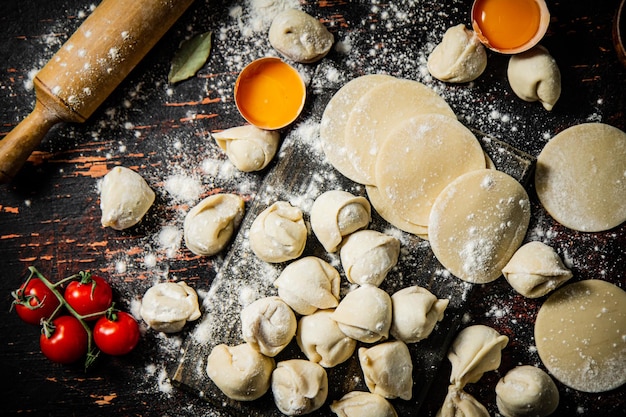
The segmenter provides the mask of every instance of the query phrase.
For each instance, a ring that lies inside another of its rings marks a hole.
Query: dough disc
[[[548,142],[538,157],[535,178],[535,183],[538,196],[543,206],[553,218],[563,225],[574,230],[586,232],[595,232],[608,230],[626,221],[626,133],[614,127],[600,123],[586,123],[571,127],[561,132]]]
[[[424,240],[428,240],[428,230],[427,226],[416,225],[406,220],[397,214],[393,207],[389,205],[388,199],[382,197],[377,187],[369,185],[367,185],[366,188],[368,198],[372,206],[383,219],[399,229],[412,234],[416,235]]]
[[[548,298],[538,312],[534,332],[538,353],[543,363],[554,377],[571,388],[585,392],[602,392],[611,390],[620,386],[626,382],[626,292],[613,284],[600,280],[584,280],[561,288]]]

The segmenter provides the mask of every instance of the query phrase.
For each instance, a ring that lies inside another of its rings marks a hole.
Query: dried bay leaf
[[[195,75],[198,70],[205,64],[210,54],[212,43],[212,32],[209,31],[195,36],[183,42],[173,58],[168,78],[168,83],[173,84],[185,80]]]

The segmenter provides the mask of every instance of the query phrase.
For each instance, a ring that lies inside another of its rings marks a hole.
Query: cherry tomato
[[[60,302],[53,292],[38,278],[31,278],[20,287],[14,294],[15,299],[14,304],[18,316],[25,322],[30,324],[39,325],[42,319],[46,319],[50,317],[59,306]]]
[[[52,321],[52,333],[49,338],[43,331],[40,337],[40,347],[43,354],[49,359],[55,362],[66,364],[73,363],[86,356],[88,345],[88,334],[76,317],[67,315],[63,315],[58,317]]]
[[[87,274],[80,280],[70,282],[64,292],[64,297],[67,303],[81,316],[86,316],[105,311],[111,306],[113,296],[111,286],[101,277],[96,275]],[[96,320],[104,314],[87,317],[84,320],[91,321]]]
[[[122,311],[117,311],[110,316],[101,317],[94,326],[93,335],[96,346],[104,353],[117,356],[126,354],[133,350],[139,341],[140,335],[139,325],[132,315]]]

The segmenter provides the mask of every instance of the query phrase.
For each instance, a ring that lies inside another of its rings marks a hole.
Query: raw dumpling
[[[330,406],[331,411],[339,417],[397,417],[397,414],[390,402],[380,395],[367,392],[357,391],[351,391],[338,400],[332,402]]]
[[[411,286],[398,291],[391,296],[393,313],[393,319],[390,331],[392,336],[407,343],[415,343],[428,337],[431,333],[438,321],[442,320],[444,316],[444,312],[448,305],[449,299],[439,299],[426,289],[418,286]]]
[[[340,190],[331,190],[322,194],[315,200],[311,209],[310,219],[312,230],[327,252],[335,252],[342,241],[343,237],[367,226],[371,220],[371,207],[367,199],[359,196],[355,196],[348,192]]]
[[[464,24],[460,24],[450,28],[445,32],[441,43],[437,45],[428,58],[427,67],[432,76],[444,82],[460,83],[464,83],[472,81],[479,77],[485,69],[487,64],[487,55],[484,46],[474,32],[466,28]]]
[[[390,399],[399,398],[406,400],[412,399],[413,380],[412,373],[413,369],[412,360],[408,348],[404,342],[400,341],[391,341],[376,345],[370,348],[360,348],[358,352],[359,360],[364,376],[366,385],[371,392]]]
[[[345,335],[339,328],[337,324],[331,317],[333,310],[319,310],[312,314],[301,318],[297,328],[296,339],[299,346],[302,351],[310,361],[317,363],[326,368],[330,368],[344,362],[352,356],[356,347],[356,341]]]
[[[155,200],[155,193],[141,176],[133,170],[119,166],[114,168],[105,175],[100,185],[100,207],[102,212],[101,223],[104,227],[110,227],[116,230],[123,230],[135,225],[140,221],[147,212]]]
[[[525,244],[516,251],[511,259],[502,271],[505,277],[512,287],[519,293],[528,298],[537,298],[545,295],[557,288],[573,276],[572,272],[564,266],[562,261],[554,249],[541,242],[536,241]]]
[[[297,322],[294,314],[290,307],[282,300],[274,295],[257,300],[244,308],[241,312],[242,335],[244,340],[254,348],[263,354],[270,357],[274,357],[288,345],[296,333]]]
[[[528,365],[515,367],[511,370],[503,377],[499,381],[496,386],[496,402],[499,412],[505,417],[544,417],[553,413],[557,408],[559,401],[559,392],[552,378],[544,371],[536,367]]]
[[[328,379],[327,374],[324,368],[318,364],[306,360],[298,359],[293,359],[279,362],[272,374],[271,385],[275,403],[280,411],[284,414],[290,416],[308,414],[320,408],[326,400],[328,393]]]
[[[279,145],[280,135],[277,131],[272,131],[261,129],[253,125],[244,125],[246,126],[233,127],[217,133],[213,133],[212,136],[220,148],[224,151],[231,162],[241,171],[246,172],[259,171],[266,167],[274,157]]]
[[[531,102],[539,101],[546,110],[550,111],[558,100],[561,93],[561,74],[556,62],[545,47],[538,45],[525,52],[512,55],[509,62],[507,74],[510,85],[515,94],[523,100]]]
[[[210,256],[219,252],[228,244],[244,216],[245,206],[243,198],[235,194],[220,194],[207,197],[190,210],[185,218],[183,230],[186,246],[196,255]]]
[[[143,319],[150,327],[157,331],[168,333],[172,333],[180,331],[188,321],[193,321],[198,319],[201,315],[196,291],[181,280],[180,282],[166,282],[156,284],[147,290],[142,298],[140,312]]]
[[[307,238],[307,228],[304,221],[302,212],[299,208],[291,206],[288,202],[278,201],[261,212],[255,219],[250,227],[249,238],[250,247],[257,257],[266,262],[277,263],[298,258],[304,250]]]
[[[392,319],[392,304],[390,296],[383,290],[371,285],[363,285],[348,293],[341,301],[331,316],[338,324],[343,333],[352,338],[365,343],[372,343],[388,338],[390,328]]]
[[[278,288],[278,295],[297,313],[303,315],[311,314],[320,309],[333,308],[337,306],[340,293],[340,275],[336,269],[320,258],[309,256],[293,262],[286,267],[273,284]]]
[[[267,392],[270,386],[271,375],[275,365],[275,360],[263,355],[248,344],[244,343],[233,347],[222,344],[215,346],[212,350],[207,359],[206,371],[208,376],[223,393],[230,398],[239,401],[251,401],[259,398]]]
[[[305,63],[313,63],[323,58],[330,50],[334,42],[334,37],[319,20],[302,11],[295,9],[288,9],[275,16],[269,30],[269,40],[272,47],[286,57],[296,62]]]
[[[473,383],[478,381],[484,373],[498,368],[501,361],[501,350],[508,344],[508,336],[500,335],[496,330],[484,325],[472,325],[462,330],[456,337],[448,353],[448,358],[452,364],[452,368],[450,380],[451,384],[456,385],[460,390],[468,383]]]
[[[485,407],[472,396],[452,384],[448,389],[448,393],[445,398],[443,406],[438,411],[436,417],[490,417],[489,413]]]
[[[390,270],[397,264],[400,250],[400,242],[397,238],[372,230],[361,230],[352,234],[345,238],[340,250],[340,255],[341,261],[345,274],[349,281],[360,285],[368,284],[379,286],[385,278]]]

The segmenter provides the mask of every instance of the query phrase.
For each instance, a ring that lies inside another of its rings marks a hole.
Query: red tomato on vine
[[[35,325],[39,325],[42,319],[48,319],[59,307],[61,303],[52,290],[45,285],[41,279],[37,278],[32,278],[22,285],[18,290],[13,293],[14,299],[13,304],[18,315],[24,322]]]
[[[40,338],[40,347],[43,354],[52,361],[64,364],[68,364],[76,362],[86,356],[88,349],[88,334],[84,327],[76,317],[67,315],[63,315],[54,319],[50,325],[45,325]]]
[[[121,311],[117,311],[110,314],[108,314],[98,320],[94,326],[93,335],[96,346],[103,352],[107,354],[117,356],[126,354],[133,350],[137,344],[140,338],[140,334],[139,325],[131,314]]]
[[[100,276],[86,273],[82,275],[80,280],[72,281],[67,285],[64,294],[65,301],[81,316],[88,316],[83,319],[93,322],[104,315],[95,313],[103,313],[112,305],[113,295],[111,286]]]

